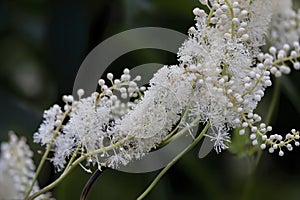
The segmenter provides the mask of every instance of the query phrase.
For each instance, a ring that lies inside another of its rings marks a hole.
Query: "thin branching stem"
[[[109,146],[105,147],[102,148],[89,153],[87,153],[81,156],[75,160],[72,164],[68,165],[68,166],[60,176],[60,177],[50,184],[32,195],[23,199],[28,200],[32,200],[42,194],[50,190],[60,183],[74,168],[87,158],[96,154],[106,152],[115,148],[122,145],[126,140],[124,139],[116,143]]]
[[[55,139],[57,136],[62,126],[62,122],[59,126],[57,126],[53,133],[52,139],[49,145],[48,145],[46,150],[39,164],[37,169],[30,186],[27,191],[25,195],[24,199],[27,199],[29,196],[40,173],[43,167],[46,160],[47,160],[48,156],[52,149]],[[69,107],[64,113],[61,121],[63,122],[68,115],[71,111],[71,107]]]
[[[188,152],[202,139],[204,135],[207,131],[210,125],[208,122],[202,131],[190,145],[188,146],[179,154],[169,163],[168,164],[157,176],[144,192],[137,198],[137,200],[141,200],[145,198],[149,193],[156,185],[158,182],[167,171],[181,158]]]

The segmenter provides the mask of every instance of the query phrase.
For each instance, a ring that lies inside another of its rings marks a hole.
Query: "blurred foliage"
[[[152,26],[169,28],[185,33],[193,23],[192,9],[199,4],[197,0],[121,0],[103,1],[89,0],[85,1],[57,0],[17,0],[13,1],[1,0],[0,6],[0,141],[7,140],[7,130],[14,129],[19,135],[25,135],[31,144],[32,133],[36,131],[42,118],[43,110],[55,103],[60,103],[61,94],[72,93],[73,83],[78,69],[85,56],[99,43],[112,35],[131,28]],[[298,191],[300,186],[299,159],[299,149],[287,153],[283,158],[265,152],[252,174],[250,168],[254,165],[251,157],[256,155],[241,154],[237,156],[227,152],[217,155],[214,151],[201,160],[197,159],[197,153],[198,149],[194,149],[172,168],[168,174],[164,177],[146,199],[172,200],[191,199],[285,199],[294,200],[299,199]],[[93,187],[89,195],[89,199],[133,199],[139,195],[153,179],[158,172],[142,174],[129,174],[111,170],[107,170],[102,174]],[[293,71],[292,75],[282,79],[280,98],[271,121],[275,131],[282,130],[286,132],[293,128],[300,129],[299,123],[300,115],[299,102],[299,72]],[[167,53],[146,50],[141,52],[133,52],[123,56],[111,65],[112,71],[119,71],[125,67],[133,67],[138,64],[150,62],[157,62],[169,64],[176,63],[176,57]],[[53,191],[57,199],[78,199],[82,188],[90,175],[78,168]],[[265,117],[268,111],[273,92],[270,88],[259,108],[259,112]],[[40,180],[41,184],[45,185],[56,177],[51,166],[47,165]],[[242,137],[240,142],[230,151],[236,153],[241,152],[248,139]],[[33,150],[37,151],[40,147],[33,145]],[[41,155],[35,156],[37,162]]]

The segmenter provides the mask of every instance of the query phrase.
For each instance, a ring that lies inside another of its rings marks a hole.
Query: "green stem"
[[[273,115],[275,111],[276,106],[278,103],[278,101],[280,97],[279,95],[280,95],[281,79],[279,78],[278,77],[275,81],[274,87],[274,91],[271,103],[270,105],[268,114],[266,120],[266,124],[269,124],[271,121]]]
[[[35,175],[30,186],[25,195],[24,199],[27,199],[31,192],[35,183],[36,182],[39,175],[43,167],[45,162],[47,159],[48,155],[50,152],[52,148],[53,144],[54,143],[50,144],[49,143],[48,147],[43,156],[36,171]]]
[[[263,78],[263,73],[267,70],[265,70],[261,72],[260,76],[261,77],[257,79],[254,84],[249,90],[242,94],[242,98],[243,98],[248,94],[252,93],[257,86],[262,80]]]
[[[275,82],[274,91],[271,102],[270,106],[268,110],[269,110],[268,114],[266,118],[266,124],[270,124],[272,117],[274,113],[280,97],[280,88],[281,82],[280,84],[280,79],[276,79]],[[252,173],[254,173],[260,160],[261,160],[262,154],[262,150],[259,150],[255,161],[255,165]]]
[[[160,143],[159,147],[160,147],[164,146],[168,144],[172,141],[174,136],[175,136],[175,133],[179,130],[180,126],[186,119],[188,112],[189,114],[189,109],[186,109],[183,115],[178,124],[172,131],[173,132],[169,132],[171,133],[169,134],[163,139],[162,143]]]
[[[280,84],[280,79],[276,79],[275,82],[274,92],[272,98],[272,100],[270,106],[268,110],[269,110],[266,120],[266,124],[269,124],[271,121],[276,108],[276,106],[279,100],[280,91],[280,87],[281,83]],[[249,194],[254,183],[253,177],[252,176],[255,172],[260,161],[262,157],[263,151],[261,150],[259,150],[255,160],[255,163],[251,170],[249,181],[247,183],[243,193],[242,199],[244,200],[249,199]]]
[[[225,0],[225,2],[229,9],[231,17],[232,17],[233,20],[234,17],[234,12],[232,6],[228,0]],[[231,27],[232,31],[231,29],[231,36],[233,40],[235,33],[235,31],[234,22],[232,20]]]
[[[93,155],[101,153],[106,152],[115,148],[123,144],[123,143],[128,140],[123,139],[116,143],[111,145],[94,151],[83,155],[70,164],[68,164],[68,166],[60,176],[60,177],[50,184],[32,195],[23,199],[27,200],[32,200],[42,194],[52,189],[53,188],[63,180],[74,168],[87,158]]]
[[[180,121],[174,130],[166,137],[164,139],[160,145],[161,146],[159,147],[164,146],[168,144],[172,141],[176,139],[176,138],[181,136],[182,132],[185,133],[187,129],[188,131],[188,127],[185,128],[185,131],[184,129],[179,132],[180,133],[174,134],[175,133],[176,133],[180,127],[181,124],[187,119],[189,111],[190,111],[188,106],[185,111]],[[191,126],[194,126],[196,122],[197,123],[199,122],[200,118],[198,118],[192,122]]]
[[[64,171],[61,175],[60,177],[50,184],[37,192],[32,195],[25,200],[32,200],[39,196],[40,195],[52,189],[53,188],[65,178],[76,166],[86,158],[85,156],[82,156],[76,160],[73,164],[69,166],[69,168]]]
[[[77,155],[80,148],[80,146],[78,146],[72,156],[67,165],[65,169],[68,169],[73,162]]]
[[[274,91],[271,102],[270,106],[268,110],[269,110],[266,120],[266,124],[270,124],[271,120],[272,120],[272,116],[273,116],[280,97],[280,89],[281,85],[280,78],[277,78],[275,81]],[[258,153],[257,158],[256,156],[255,166],[253,170],[254,172],[256,169],[258,164],[261,159],[262,155],[262,151],[261,149]]]
[[[212,18],[214,11],[213,7],[212,9],[211,7],[209,14],[207,18],[206,25],[208,27],[210,23],[210,19]]]
[[[137,199],[137,200],[141,200],[146,197],[146,196],[154,187],[166,172],[176,163],[179,159],[193,148],[202,138],[207,131],[210,125],[208,122],[202,131],[196,139],[179,154],[169,163],[168,164],[158,175],[148,187]]]
[[[62,126],[62,123],[68,115],[70,113],[71,109],[72,108],[68,108],[64,113],[62,117],[61,124],[55,128],[52,139],[47,147],[47,148],[39,164],[37,169],[30,186],[26,193],[24,197],[24,199],[27,199],[29,196],[39,175],[50,152],[52,148],[56,138]]]

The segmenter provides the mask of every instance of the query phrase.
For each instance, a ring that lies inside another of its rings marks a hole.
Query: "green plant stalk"
[[[278,77],[275,81],[274,87],[274,91],[272,100],[270,105],[268,114],[266,120],[266,124],[269,124],[271,122],[276,106],[278,103],[280,96],[278,95],[280,95],[281,79],[279,78]]]
[[[268,114],[266,120],[266,124],[270,124],[272,117],[274,113],[280,97],[281,79],[279,78],[278,77],[275,81],[274,92],[272,98],[271,104],[270,105]],[[255,166],[253,170],[254,171],[255,171],[258,164],[261,159],[262,155],[262,150],[258,151],[258,154],[255,161]]]
[[[174,129],[175,130],[171,130],[173,131],[165,137],[162,142],[159,146],[164,146],[168,144],[172,141],[174,136],[178,134],[174,134],[179,130],[180,126],[180,124],[185,121],[188,115],[189,111],[189,106],[188,106],[183,114],[181,119],[180,120],[178,124]]]
[[[39,175],[43,167],[45,162],[47,159],[48,155],[50,152],[52,148],[53,144],[53,142],[50,142],[52,143],[48,145],[48,147],[43,155],[43,156],[36,171],[35,175],[30,186],[25,195],[24,199],[27,199],[31,192],[35,183],[36,182]]]
[[[72,156],[67,165],[65,169],[68,169],[75,159],[78,154],[78,152],[80,148],[80,146],[78,146]]]
[[[201,139],[202,139],[204,135],[207,131],[210,125],[210,123],[208,122],[202,131],[190,145],[188,146],[179,154],[169,163],[168,164],[157,176],[144,192],[137,198],[137,200],[141,200],[147,196],[147,195],[154,187],[162,177],[177,161],[188,152],[197,144],[198,144]]]
[[[82,156],[79,158],[70,165],[69,168],[64,171],[60,176],[60,177],[50,184],[27,198],[24,199],[26,200],[32,200],[39,196],[40,195],[52,189],[53,188],[65,178],[76,166],[86,158],[85,156]]]
[[[189,130],[190,127],[194,127],[195,126],[199,123],[200,119],[201,118],[198,118],[196,119],[188,126],[184,128],[176,134],[164,141],[163,141],[162,145],[163,143],[163,145],[168,144],[174,140],[175,140],[180,137]]]
[[[207,18],[206,25],[208,27],[210,23],[210,19],[212,18],[214,10],[213,8],[210,8],[210,10],[209,14]]]
[[[234,12],[232,6],[228,0],[225,0],[225,2],[229,9],[231,17],[232,17],[233,20],[234,17]],[[235,33],[234,27],[235,29],[234,24],[232,21],[231,26],[231,30],[232,28],[231,33],[231,37],[233,40]]]
[[[268,124],[271,122],[273,114],[274,114],[276,106],[279,100],[280,96],[280,88],[281,83],[280,80],[282,79],[276,79],[275,81],[274,92],[272,98],[271,104],[270,105],[268,114],[266,120],[266,124]],[[251,175],[250,179],[246,185],[243,193],[242,200],[245,200],[249,198],[249,195],[248,195],[251,191],[251,189],[253,185],[253,178]],[[251,174],[254,174],[260,161],[262,157],[263,151],[259,149],[258,154],[255,160],[255,164],[252,168],[251,170]]]
[[[60,177],[50,184],[37,192],[28,197],[24,198],[26,200],[32,200],[42,194],[50,190],[60,183],[74,168],[87,158],[93,155],[105,152],[113,149],[123,144],[123,143],[128,140],[123,139],[116,143],[112,145],[99,149],[89,153],[83,155],[78,158],[72,163],[68,165],[68,166],[60,176]]]
[[[37,169],[30,186],[26,193],[24,197],[24,199],[27,199],[29,196],[39,175],[50,152],[52,148],[56,138],[62,126],[62,122],[63,122],[70,112],[71,110],[71,108],[68,108],[64,113],[62,117],[61,124],[58,126],[56,128],[53,133],[53,136],[51,141],[47,147],[47,148],[39,164]]]

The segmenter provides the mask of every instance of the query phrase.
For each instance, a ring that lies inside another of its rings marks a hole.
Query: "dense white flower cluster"
[[[109,158],[109,167],[117,167],[119,163],[124,164],[133,159],[139,159],[153,148],[156,148],[156,145],[161,143],[168,134],[172,131],[172,127],[179,121],[190,100],[193,96],[193,87],[196,76],[191,73],[185,73],[184,69],[177,66],[165,66],[158,71],[150,82],[150,86],[136,106],[131,110],[124,117],[117,121],[115,128],[114,126],[113,134],[119,133],[118,134],[129,139],[123,146],[119,148],[119,152]]]
[[[291,42],[282,36],[282,31],[278,25],[287,19],[282,13],[288,14],[287,10],[291,9],[290,4],[286,4],[285,10],[278,10],[276,5],[283,4],[278,1],[243,1],[215,0],[213,1],[199,1],[209,8],[209,14],[199,8],[194,9],[196,24],[189,29],[189,37],[179,50],[178,55],[180,64],[176,66],[165,66],[155,74],[148,89],[137,86],[138,77],[132,80],[128,69],[125,69],[120,79],[115,79],[112,73],[107,74],[108,86],[102,78],[98,83],[102,92],[93,94],[89,97],[76,100],[71,96],[64,96],[65,105],[63,110],[57,104],[43,114],[45,119],[38,131],[34,136],[35,142],[50,145],[54,153],[52,160],[58,171],[62,170],[67,163],[67,159],[75,153],[88,155],[87,162],[101,166],[108,166],[113,168],[126,164],[133,159],[139,159],[175,133],[171,130],[183,128],[193,122],[209,122],[213,131],[206,135],[214,142],[214,147],[217,152],[227,148],[230,141],[229,131],[234,128],[241,128],[240,134],[245,134],[246,128],[250,128],[252,145],[261,144],[262,149],[270,144],[271,152],[278,148],[285,146],[290,150],[290,142],[298,138],[298,131],[292,131],[292,136],[283,141],[278,139],[277,135],[266,136],[272,128],[263,123],[256,125],[262,120],[260,116],[254,112],[258,104],[264,96],[265,89],[272,84],[270,76],[273,74],[278,77],[291,71],[286,62],[292,62],[295,69],[299,69],[299,44],[296,37],[292,48],[287,44],[277,51],[278,42],[273,44],[277,47],[271,47],[268,53],[262,53],[261,48],[265,43],[266,37],[269,32],[278,33],[275,39],[281,42]],[[85,92],[81,90],[77,92],[80,98]],[[98,150],[105,147],[109,149],[103,151]],[[295,23],[297,16],[293,15]],[[135,101],[128,100],[135,97]]]
[[[257,130],[253,124],[262,120],[258,114],[253,114],[259,102],[264,95],[265,88],[272,85],[270,75],[273,74],[278,78],[282,74],[288,74],[291,70],[286,64],[287,61],[294,63],[294,68],[299,69],[299,64],[297,60],[299,56],[299,45],[296,39],[294,43],[294,48],[291,52],[289,45],[285,44],[282,51],[281,49],[278,53],[275,47],[270,48],[271,54],[261,52],[260,47],[265,44],[265,38],[270,28],[270,23],[272,19],[273,4],[277,5],[280,1],[276,2],[267,0],[265,1],[210,1],[210,6],[205,2],[211,12],[207,14],[202,10],[196,7],[193,11],[196,16],[196,26],[189,29],[190,38],[183,45],[179,51],[179,60],[185,65],[187,70],[195,73],[198,77],[195,94],[199,95],[195,102],[190,114],[192,117],[202,116],[202,120],[209,120],[215,131],[213,131],[214,135],[207,135],[215,141],[215,148],[217,152],[228,147],[222,141],[229,141],[227,131],[232,128],[242,127],[246,127],[250,126],[252,131]],[[266,131],[257,133],[265,139]],[[258,144],[256,136],[253,142],[253,145]],[[242,129],[239,133],[244,134],[246,130]],[[274,31],[277,28],[272,27]]]
[[[114,127],[116,123],[121,117],[135,106],[136,102],[122,102],[122,99],[135,98],[139,96],[145,89],[144,87],[139,88],[136,82],[142,78],[138,76],[132,81],[128,69],[125,69],[121,79],[113,79],[113,75],[109,72],[107,78],[112,86],[108,87],[103,79],[99,80],[99,86],[101,89],[101,93],[95,92],[91,96],[84,98],[80,98],[85,94],[82,89],[78,90],[78,94],[79,100],[75,100],[73,96],[69,95],[62,96],[65,104],[63,109],[56,104],[48,110],[44,112],[44,120],[39,129],[34,135],[34,141],[48,146],[55,153],[51,159],[57,170],[60,171],[65,167],[68,158],[77,154],[88,154],[109,145],[123,137],[119,134],[114,134]],[[99,167],[104,164],[100,162],[99,155],[90,155],[86,161],[93,164],[98,163]]]
[[[271,44],[276,47],[279,48],[286,44],[292,45],[294,41],[299,41],[300,31],[300,10],[296,11],[292,9],[292,0],[286,0],[284,1],[275,1],[277,2],[272,5],[274,7],[273,12],[272,22],[270,32],[270,36],[268,39]]]
[[[32,160],[33,153],[30,149],[26,142],[25,138],[18,138],[13,132],[9,132],[9,142],[5,143],[4,141],[1,145],[0,168],[0,199],[23,199],[33,179],[35,172],[35,166]],[[33,187],[31,194],[32,193],[37,192],[39,189],[37,181]],[[44,194],[46,195],[42,195],[37,199],[50,199],[50,194]]]

